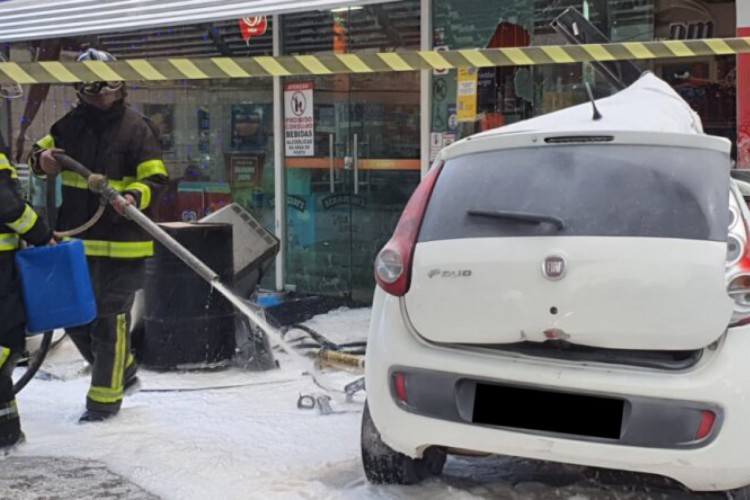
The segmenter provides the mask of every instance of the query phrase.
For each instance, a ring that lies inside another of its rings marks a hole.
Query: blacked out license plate
[[[472,421],[477,424],[514,428],[522,430],[548,432],[598,438],[619,439],[621,435],[623,413],[625,402],[621,399],[508,386],[491,384],[477,383]]]

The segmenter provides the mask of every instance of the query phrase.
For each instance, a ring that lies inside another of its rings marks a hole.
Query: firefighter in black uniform
[[[121,215],[124,208],[108,206],[101,219],[91,228],[78,236],[84,242],[99,315],[91,324],[66,330],[81,354],[93,367],[91,381],[81,422],[100,421],[115,415],[119,411],[126,388],[137,380],[135,376],[136,366],[130,347],[130,313],[137,290],[142,287],[145,270],[145,259],[153,255],[153,242],[141,228]],[[147,212],[166,185],[168,178],[154,125],[124,102],[126,92],[123,82],[93,82],[77,84],[78,105],[52,126],[50,134],[36,143],[29,157],[29,163],[36,175],[55,174],[61,170],[53,156],[54,151],[63,151],[96,173],[103,173],[128,202]],[[101,203],[99,197],[88,190],[86,180],[73,172],[62,171],[62,204],[58,212],[57,231],[63,231],[80,226],[92,217]],[[79,56],[78,61],[115,61],[114,57],[103,51],[90,49]]]
[[[18,176],[9,159],[9,155],[3,139],[0,134],[0,448],[6,448],[15,444],[22,438],[20,422],[14,394],[11,376],[17,357],[25,350],[25,320],[19,280],[14,261],[14,253],[19,248],[20,238],[34,245],[54,244],[52,232],[46,224],[28,204],[21,197]]]

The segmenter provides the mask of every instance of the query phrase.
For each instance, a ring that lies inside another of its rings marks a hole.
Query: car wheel
[[[364,470],[368,481],[378,484],[414,484],[430,477],[441,475],[446,459],[446,454],[444,449],[437,447],[429,447],[423,454],[423,458],[414,459],[394,450],[384,443],[379,432],[375,426],[366,403],[363,411],[361,435],[361,451]]]

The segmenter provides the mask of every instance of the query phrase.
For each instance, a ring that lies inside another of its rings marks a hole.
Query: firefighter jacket
[[[18,249],[21,238],[34,245],[42,245],[48,243],[52,237],[52,233],[46,224],[29,205],[23,199],[21,195],[17,172],[4,154],[0,153],[0,252],[9,252]],[[0,298],[4,294],[0,290]]]
[[[121,193],[134,195],[138,208],[147,213],[157,197],[166,186],[168,175],[161,157],[160,145],[153,124],[122,101],[118,101],[106,112],[82,102],[52,126],[50,135],[35,143],[28,162],[36,175],[44,175],[38,157],[45,148],[59,148],[95,173],[104,174],[111,185]],[[83,242],[87,256],[123,259],[143,258],[153,256],[153,241],[137,224],[116,213],[111,206],[107,206],[102,218],[88,230],[78,236]],[[63,231],[75,228],[83,224],[93,216],[101,203],[99,196],[89,191],[86,180],[74,172],[62,170],[62,204],[58,212],[57,229]]]

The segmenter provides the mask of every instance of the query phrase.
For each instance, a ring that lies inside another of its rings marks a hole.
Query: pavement
[[[71,458],[43,457],[20,457],[8,456],[0,461],[0,500],[56,500],[60,499],[93,500],[107,499],[112,500],[126,499],[131,500],[157,500],[159,497],[153,495],[119,475],[112,472],[101,462]]]

